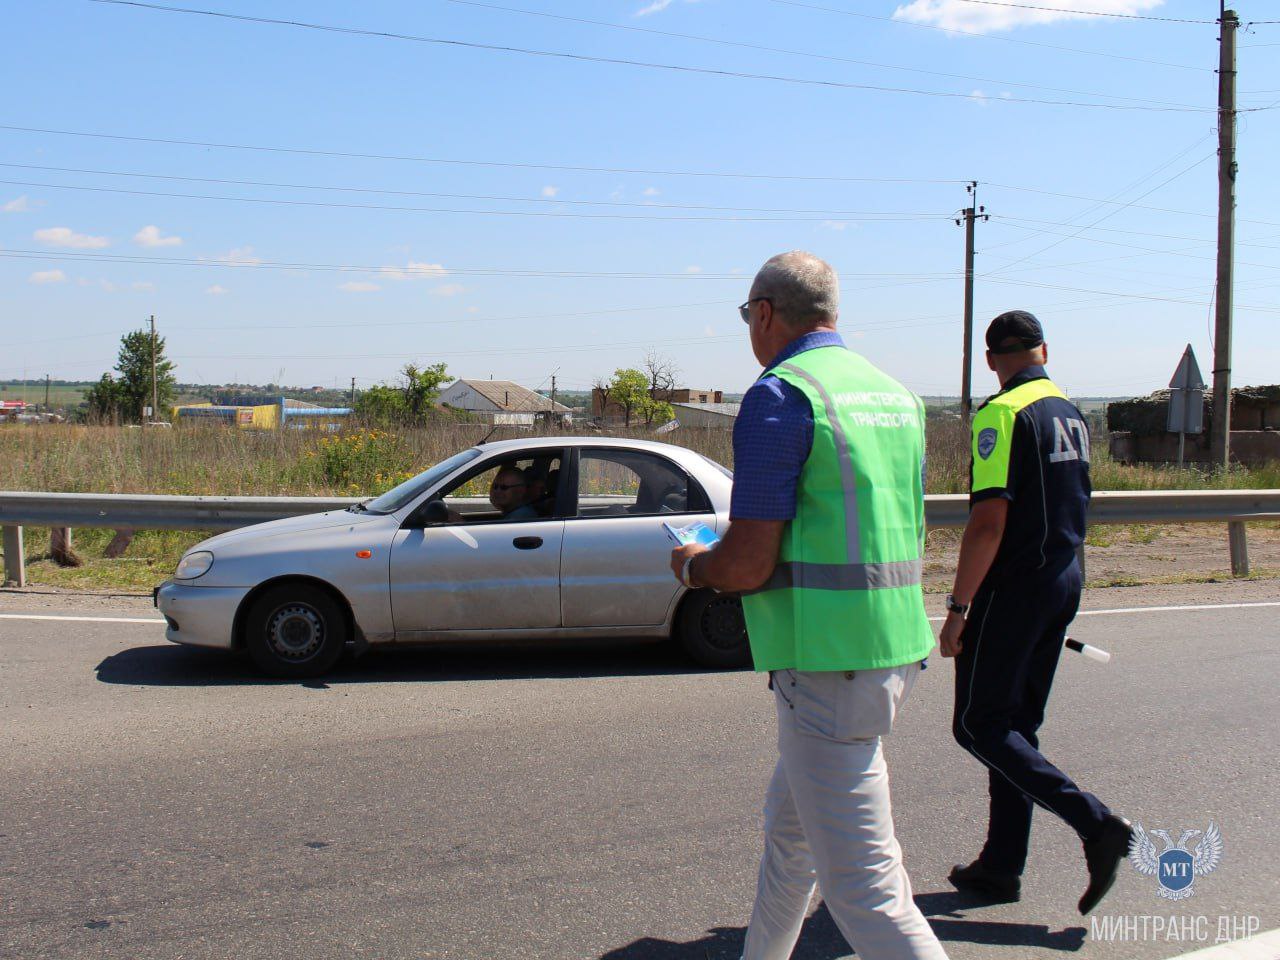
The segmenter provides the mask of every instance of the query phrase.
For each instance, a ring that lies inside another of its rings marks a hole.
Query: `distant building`
[[[460,379],[442,390],[437,401],[440,406],[461,410],[484,417],[495,424],[531,427],[539,422],[565,423],[571,416],[571,409],[513,381]]]
[[[175,423],[190,422],[216,422],[243,429],[317,429],[331,431],[339,429],[353,413],[352,409],[347,407],[334,408],[322,407],[302,401],[282,397],[274,403],[246,405],[201,403],[181,405],[173,408],[172,417]]]
[[[683,387],[650,391],[653,399],[674,404],[723,404],[723,391],[717,390]],[[620,419],[625,418],[625,410],[611,399],[605,406],[604,391],[597,386],[592,392],[592,401],[591,410],[593,418]]]
[[[704,403],[673,403],[675,422],[682,428],[708,428],[733,429],[741,404],[737,403],[706,402]]]

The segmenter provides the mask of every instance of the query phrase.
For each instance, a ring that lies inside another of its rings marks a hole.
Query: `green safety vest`
[[[766,373],[794,386],[810,401],[814,422],[813,444],[798,481],[796,514],[784,531],[778,563],[767,583],[742,598],[755,670],[843,671],[892,667],[924,659],[935,643],[924,608],[921,581],[925,525],[923,496],[924,408],[918,397],[860,356],[838,345],[804,351]]]

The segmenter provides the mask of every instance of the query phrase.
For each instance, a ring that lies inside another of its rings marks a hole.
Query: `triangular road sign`
[[[1191,345],[1189,343],[1168,386],[1173,389],[1194,390],[1204,391],[1206,385],[1203,380]]]

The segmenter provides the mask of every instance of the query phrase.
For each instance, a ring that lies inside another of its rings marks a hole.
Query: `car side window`
[[[709,511],[704,492],[679,467],[662,457],[643,452],[620,450],[585,450],[580,453],[578,468],[578,517],[627,516],[646,516]]]
[[[441,492],[434,499],[442,502],[447,514],[447,520],[441,517],[440,524],[467,524],[528,521],[551,517],[555,515],[556,487],[560,473],[561,457],[557,449],[540,455],[512,457],[486,463],[477,470],[469,473]]]

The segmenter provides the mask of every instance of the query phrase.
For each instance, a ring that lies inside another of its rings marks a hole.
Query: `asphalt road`
[[[0,956],[19,958],[586,958],[678,960],[737,957],[753,894],[763,791],[774,760],[771,700],[756,674],[691,672],[674,654],[652,645],[461,649],[371,654],[323,684],[259,682],[228,657],[168,645],[157,624],[0,620]],[[1128,817],[1170,832],[1219,824],[1226,844],[1223,862],[1181,905],[1159,899],[1155,881],[1126,866],[1098,915],[1206,915],[1257,916],[1262,930],[1280,927],[1280,883],[1276,872],[1280,663],[1280,606],[1081,617],[1072,633],[1115,652],[1108,666],[1065,653],[1042,741],[1049,755]],[[1073,908],[1086,879],[1077,841],[1067,828],[1039,812],[1023,903],[976,909],[951,892],[944,873],[977,851],[985,809],[985,773],[949,740],[951,664],[933,659],[888,747],[897,822],[918,899],[953,958],[1169,958],[1201,945],[1169,941],[1101,942]],[[806,926],[796,957],[829,960],[850,952],[820,907]],[[1276,600],[1276,590],[1260,586],[1252,600]],[[78,613],[45,605],[41,615]]]

